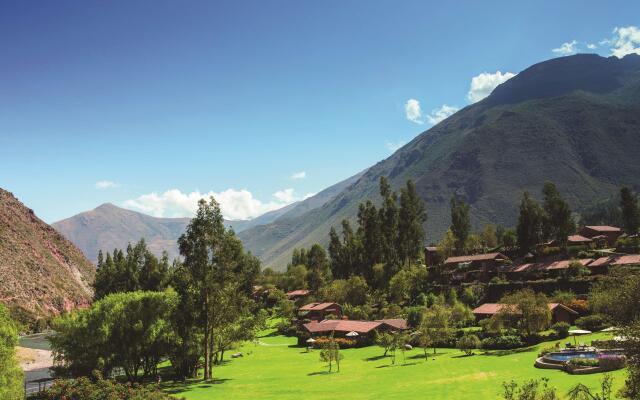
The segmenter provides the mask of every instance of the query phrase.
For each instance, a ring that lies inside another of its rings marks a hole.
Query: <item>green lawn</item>
[[[192,382],[185,384],[166,383],[165,387],[170,393],[190,399],[305,399],[305,400],[334,398],[349,399],[397,399],[404,398],[455,399],[497,399],[501,391],[501,382],[513,379],[517,381],[533,378],[548,377],[552,386],[557,387],[563,396],[572,385],[580,383],[596,388],[603,374],[574,376],[555,370],[540,370],[533,366],[539,347],[550,345],[546,343],[523,350],[508,352],[496,352],[465,357],[456,349],[440,349],[425,362],[421,348],[406,352],[406,364],[403,365],[401,353],[397,356],[396,366],[390,366],[391,358],[381,358],[382,350],[375,346],[365,348],[342,350],[344,356],[340,372],[328,374],[325,364],[319,362],[319,351],[306,352],[304,348],[294,347],[295,339],[279,336],[262,336],[259,344],[246,344],[241,350],[246,356],[228,362],[214,369],[215,383]],[[624,383],[624,371],[613,372],[616,390]],[[592,340],[611,336],[601,333],[582,337],[579,341],[587,343]]]

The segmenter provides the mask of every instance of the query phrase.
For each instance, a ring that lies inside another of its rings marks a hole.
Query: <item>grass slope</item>
[[[582,383],[594,388],[598,387],[603,374],[579,376],[570,375],[561,371],[536,369],[533,364],[540,347],[548,346],[553,343],[544,343],[524,350],[496,352],[465,357],[460,351],[453,349],[440,349],[425,362],[421,348],[406,352],[406,364],[402,365],[402,354],[398,352],[396,365],[392,367],[390,357],[382,358],[382,349],[375,346],[364,348],[343,350],[344,359],[341,363],[341,372],[328,374],[324,364],[319,361],[319,351],[306,352],[304,348],[295,347],[295,339],[279,336],[266,336],[259,338],[260,344],[246,344],[241,350],[246,355],[242,358],[234,359],[214,369],[215,382],[211,383],[195,382],[184,384],[167,383],[163,388],[171,394],[191,400],[219,398],[234,399],[316,399],[339,398],[352,400],[382,398],[387,399],[414,398],[445,399],[499,399],[502,382],[513,380],[520,382],[528,379],[547,377],[563,397],[571,386]],[[624,384],[625,371],[616,371],[613,375],[616,390]],[[580,338],[584,342],[611,336],[600,333]]]

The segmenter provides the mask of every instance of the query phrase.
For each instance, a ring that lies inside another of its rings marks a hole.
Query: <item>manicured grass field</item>
[[[382,349],[376,346],[340,351],[344,356],[340,372],[328,373],[326,364],[319,362],[319,350],[308,352],[303,348],[296,347],[294,338],[267,335],[259,338],[260,344],[247,344],[240,349],[245,357],[231,360],[214,369],[215,382],[165,383],[165,389],[179,397],[196,400],[203,399],[306,399],[408,399],[499,399],[502,382],[514,379],[519,382],[533,378],[547,377],[563,397],[569,388],[580,382],[595,388],[599,385],[602,374],[574,376],[561,371],[536,369],[533,365],[540,347],[548,346],[554,343],[545,343],[523,350],[495,352],[487,354],[477,351],[475,356],[465,357],[460,351],[453,349],[440,349],[425,362],[422,349],[416,349],[406,352],[406,364],[403,364],[402,355],[398,352],[395,366],[391,366],[391,358],[382,358]],[[613,372],[616,391],[624,382],[624,370]],[[610,336],[602,333],[580,337],[580,341],[585,343]]]

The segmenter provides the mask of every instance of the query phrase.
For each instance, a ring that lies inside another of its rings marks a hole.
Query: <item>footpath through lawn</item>
[[[594,388],[599,385],[602,374],[584,375],[570,375],[562,371],[536,369],[533,365],[540,348],[554,344],[549,342],[528,348],[509,351],[496,351],[485,354],[479,349],[474,356],[467,357],[456,349],[438,349],[436,356],[429,352],[429,358],[425,363],[422,348],[405,352],[405,363],[400,351],[396,352],[396,365],[391,365],[391,357],[382,357],[383,350],[378,346],[340,350],[345,359],[341,362],[341,371],[328,374],[326,364],[319,362],[319,350],[308,351],[295,345],[296,339],[272,334],[259,337],[259,344],[246,344],[239,351],[243,351],[244,357],[226,361],[224,365],[213,368],[215,381],[211,383],[196,381],[185,384],[167,382],[164,386],[167,391],[177,396],[195,400],[204,399],[297,399],[379,399],[421,398],[438,399],[498,399],[503,381],[515,380],[521,382],[528,379],[547,377],[563,397],[574,384],[583,383]],[[592,340],[610,337],[610,334],[599,333],[580,337],[580,341],[588,343]],[[613,372],[616,391],[624,382],[625,374],[624,370]]]

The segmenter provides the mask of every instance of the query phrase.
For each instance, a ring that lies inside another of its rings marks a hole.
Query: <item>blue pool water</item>
[[[560,352],[556,353],[550,353],[545,356],[545,358],[560,361],[567,361],[574,358],[582,358],[593,359],[598,358],[598,353],[594,352]]]

